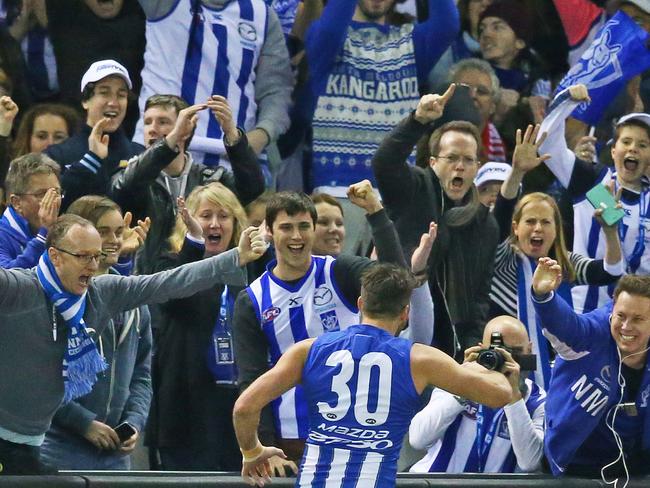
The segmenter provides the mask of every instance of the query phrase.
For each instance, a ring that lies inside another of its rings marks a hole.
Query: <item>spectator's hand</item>
[[[350,201],[357,206],[365,210],[367,214],[374,214],[383,208],[383,207],[373,189],[369,180],[366,179],[352,185],[350,185],[347,191],[347,195]]]
[[[19,109],[16,103],[8,96],[0,96],[0,136],[7,137],[10,135],[14,121]]]
[[[148,234],[151,225],[151,221],[149,217],[146,217],[144,221],[138,220],[137,225],[131,228],[132,216],[131,212],[126,212],[123,219],[124,224],[123,241],[120,254],[125,255],[134,254],[144,243]]]
[[[512,396],[509,404],[513,404],[522,398],[521,392],[519,387],[520,379],[520,366],[513,358],[510,352],[503,348],[497,346],[496,350],[500,352],[504,356],[505,362],[501,369],[501,371],[507,378],[512,390]]]
[[[569,87],[569,93],[573,101],[577,101],[586,102],[592,102],[586,85],[582,84],[577,84]]]
[[[466,363],[475,362],[478,357],[478,354],[480,350],[484,349],[482,343],[477,344],[479,345],[468,347],[464,352],[464,361],[462,362]]]
[[[237,249],[239,253],[239,265],[244,266],[250,262],[260,258],[264,253],[268,247],[262,231],[259,227],[249,227],[242,232]]]
[[[178,212],[187,228],[187,232],[195,239],[199,240],[203,239],[203,231],[201,226],[197,219],[192,216],[186,206],[186,203],[183,197],[177,197],[177,204]]]
[[[618,222],[617,222],[610,226],[603,220],[602,215],[605,209],[599,208],[595,210],[593,216],[597,220],[605,234],[611,234],[613,238],[613,236],[618,236]],[[618,209],[622,208],[621,199],[623,187],[619,187],[619,188],[614,195],[615,187],[615,182],[613,179],[606,185],[605,185],[610,194],[612,195],[616,203],[616,208]]]
[[[270,446],[262,446],[262,452],[251,461],[243,461],[241,474],[243,479],[250,485],[262,487],[267,483],[271,483],[271,475],[273,474],[270,463],[270,459],[276,456],[286,460],[286,455],[281,449]]]
[[[414,251],[411,260],[411,269],[412,273],[417,275],[426,272],[428,259],[434,242],[437,236],[437,224],[432,221],[429,227],[429,232],[422,234],[419,245]]]
[[[247,132],[247,136],[248,142],[250,146],[258,157],[270,142],[269,136],[265,130],[260,128],[257,128]]]
[[[179,145],[181,150],[185,148],[185,143],[191,135],[196,125],[198,117],[197,113],[207,107],[207,104],[196,104],[185,108],[180,111],[173,129],[165,138],[167,144],[171,149],[175,149]]]
[[[119,448],[119,452],[125,455],[130,454],[135,449],[139,436],[139,432],[138,434],[137,429],[135,433],[129,438],[122,443]]]
[[[93,420],[84,435],[84,437],[96,447],[103,450],[116,450],[120,445],[120,441],[116,432],[109,426],[99,421]]]
[[[51,188],[47,190],[40,204],[38,215],[40,222],[40,226],[49,230],[51,226],[55,223],[58,217],[61,204],[61,196],[58,190],[59,189]]]
[[[538,139],[538,134],[540,129],[540,125],[528,125],[526,131],[523,135],[521,129],[517,129],[516,134],[516,146],[513,155],[512,161],[513,171],[518,171],[521,173],[526,173],[535,168],[544,161],[548,160],[551,157],[548,153],[538,157],[538,150],[541,144],[545,141],[547,134],[545,131]]]
[[[226,98],[218,95],[214,95],[208,100],[207,105],[210,110],[222,129],[225,137],[225,143],[230,146],[234,145],[238,142],[240,135],[232,115],[232,110]]]
[[[286,477],[290,476],[289,471],[293,472],[293,475],[297,475],[298,471],[298,468],[295,462],[284,458],[278,455],[274,455],[268,459],[270,470],[271,475],[281,477]]]
[[[543,257],[538,259],[538,264],[532,279],[532,285],[534,293],[538,296],[543,296],[557,289],[561,283],[562,279],[562,270],[558,262],[548,257]]]
[[[99,158],[104,159],[108,156],[109,135],[104,133],[104,128],[110,123],[111,119],[107,117],[104,117],[96,122],[89,136],[88,141],[89,150],[96,154]]]
[[[443,95],[433,94],[428,94],[423,96],[418,103],[414,117],[417,121],[423,124],[428,124],[438,119],[443,115],[444,109],[446,104],[453,95],[456,85],[452,83]]]
[[[574,149],[574,154],[582,160],[589,162],[594,162],[596,157],[596,146],[597,138],[593,136],[588,136],[588,135],[580,138]]]

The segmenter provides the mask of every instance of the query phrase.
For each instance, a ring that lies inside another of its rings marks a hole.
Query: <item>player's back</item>
[[[401,443],[411,419],[420,406],[419,396],[412,380],[410,364],[411,341],[394,337],[384,330],[368,325],[356,325],[344,331],[327,334],[318,338],[311,347],[303,371],[302,383],[308,404],[310,429],[297,486],[306,487],[319,485],[327,479],[327,486],[360,487],[394,487]]]

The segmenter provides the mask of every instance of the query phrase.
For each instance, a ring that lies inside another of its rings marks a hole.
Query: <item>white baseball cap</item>
[[[93,83],[101,80],[109,76],[114,75],[119,76],[124,79],[129,89],[133,87],[127,70],[123,65],[114,60],[109,59],[95,62],[90,66],[83,76],[81,82],[81,91],[83,92],[84,88],[90,83]]]
[[[621,3],[627,3],[632,4],[636,6],[645,12],[649,14],[650,14],[650,0],[625,0]]]
[[[490,181],[505,181],[512,169],[510,165],[506,163],[496,162],[488,162],[481,166],[474,180],[474,184],[478,187]]]
[[[637,120],[648,126],[650,129],[650,114],[644,113],[629,113],[619,118],[616,124],[617,127],[623,123],[632,120]]]

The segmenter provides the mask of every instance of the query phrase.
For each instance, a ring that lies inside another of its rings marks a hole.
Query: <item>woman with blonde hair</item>
[[[496,204],[495,211],[501,234],[501,242],[496,251],[494,272],[490,291],[491,307],[490,316],[509,315],[519,318],[526,327],[531,340],[533,353],[537,355],[537,369],[535,373],[535,383],[547,389],[551,375],[549,348],[538,324],[531,296],[532,277],[540,257],[551,257],[559,262],[563,270],[564,281],[558,292],[571,303],[571,286],[584,284],[607,285],[615,283],[625,270],[616,226],[608,226],[602,223],[607,240],[605,260],[595,260],[570,251],[566,248],[561,215],[555,200],[547,194],[538,192],[527,194],[517,201],[520,184],[525,174],[548,158],[547,154],[538,158],[537,150],[544,137],[536,143],[539,125],[534,128],[529,125],[523,137],[521,129],[517,131],[517,143],[512,162],[513,168],[508,178],[504,181]],[[600,219],[603,210],[595,210],[595,218]]]
[[[154,359],[154,398],[149,420],[147,442],[150,447],[158,447],[163,470],[237,471],[241,469],[241,458],[231,421],[233,405],[237,397],[236,372],[232,347],[231,326],[234,299],[242,288],[219,285],[186,298],[172,301],[160,306],[157,341],[157,353]],[[168,269],[219,254],[237,245],[240,234],[248,226],[245,211],[234,194],[222,184],[215,182],[194,188],[186,201],[179,197],[176,227],[169,239],[171,252],[160,257],[156,263],[156,270]]]

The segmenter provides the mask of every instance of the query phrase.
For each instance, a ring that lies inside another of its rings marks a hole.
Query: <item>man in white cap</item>
[[[121,127],[126,113],[132,83],[125,67],[113,60],[101,60],[92,64],[83,76],[81,82],[81,93],[82,105],[86,112],[86,125],[76,134],[60,144],[48,147],[46,153],[63,167],[62,185],[64,193],[63,209],[67,208],[74,200],[84,195],[91,194],[106,195],[112,174],[121,166],[125,166],[128,159],[144,150],[142,146],[129,140]]]

